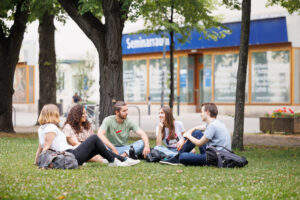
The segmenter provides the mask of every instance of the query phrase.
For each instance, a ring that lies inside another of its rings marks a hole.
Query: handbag
[[[38,159],[38,164],[39,168],[48,169],[48,168],[59,169],[74,169],[78,168],[78,162],[73,154],[69,152],[63,151],[61,152],[50,149],[47,150],[47,151],[41,154],[40,155]]]
[[[226,168],[243,167],[247,165],[248,163],[247,159],[245,157],[236,155],[234,152],[222,146],[214,145],[210,146],[209,145],[206,149],[206,161],[209,167],[210,166],[215,166],[219,168]],[[220,147],[223,149],[219,150],[215,147]]]

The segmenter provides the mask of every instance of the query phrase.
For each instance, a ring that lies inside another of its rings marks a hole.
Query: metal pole
[[[151,98],[152,97],[148,96],[148,115],[151,115]]]
[[[163,53],[162,68],[162,72],[161,76],[162,80],[162,84],[161,87],[162,85],[161,92],[161,108],[164,104],[164,74],[165,76],[164,71],[164,69],[166,64],[165,63],[166,51],[165,38],[164,36],[163,45]]]

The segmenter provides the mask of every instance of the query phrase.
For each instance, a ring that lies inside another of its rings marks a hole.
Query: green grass
[[[236,153],[246,156],[250,164],[244,168],[238,169],[221,169],[210,167],[197,167],[171,166],[149,163],[142,163],[136,166],[125,168],[112,168],[103,164],[93,163],[89,163],[79,169],[73,170],[40,170],[32,164],[37,146],[37,138],[32,134],[28,137],[18,134],[18,138],[0,134],[0,199],[114,199],[300,199],[300,149],[293,148],[246,147],[246,151]],[[151,141],[152,147],[155,141]]]

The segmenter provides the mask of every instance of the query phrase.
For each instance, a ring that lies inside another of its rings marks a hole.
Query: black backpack
[[[163,159],[166,158],[168,158],[168,156],[162,152],[156,149],[151,149],[150,153],[146,156],[147,163],[148,162],[158,162]]]
[[[206,149],[206,159],[208,166],[215,166],[221,168],[226,168],[243,167],[249,163],[245,157],[241,157],[237,155],[233,152],[226,148],[222,146],[212,145],[214,146],[208,146]],[[222,147],[222,150],[219,150],[215,147]]]

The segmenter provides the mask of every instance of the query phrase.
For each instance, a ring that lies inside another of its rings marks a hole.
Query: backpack
[[[163,159],[166,158],[168,158],[168,156],[164,153],[156,149],[151,149],[150,153],[148,153],[148,155],[146,157],[147,162],[158,162]]]
[[[208,166],[215,166],[221,168],[226,168],[243,167],[249,163],[245,157],[241,157],[235,154],[234,153],[234,152],[222,146],[212,145],[214,146],[208,146],[206,149],[206,159]],[[215,147],[220,147],[224,148],[221,150],[219,150]]]
[[[69,152],[64,151],[60,152],[50,149],[43,153],[41,154],[38,159],[38,164],[39,168],[43,168],[46,169],[50,168],[57,169],[74,169],[78,168],[78,162],[73,154]]]

